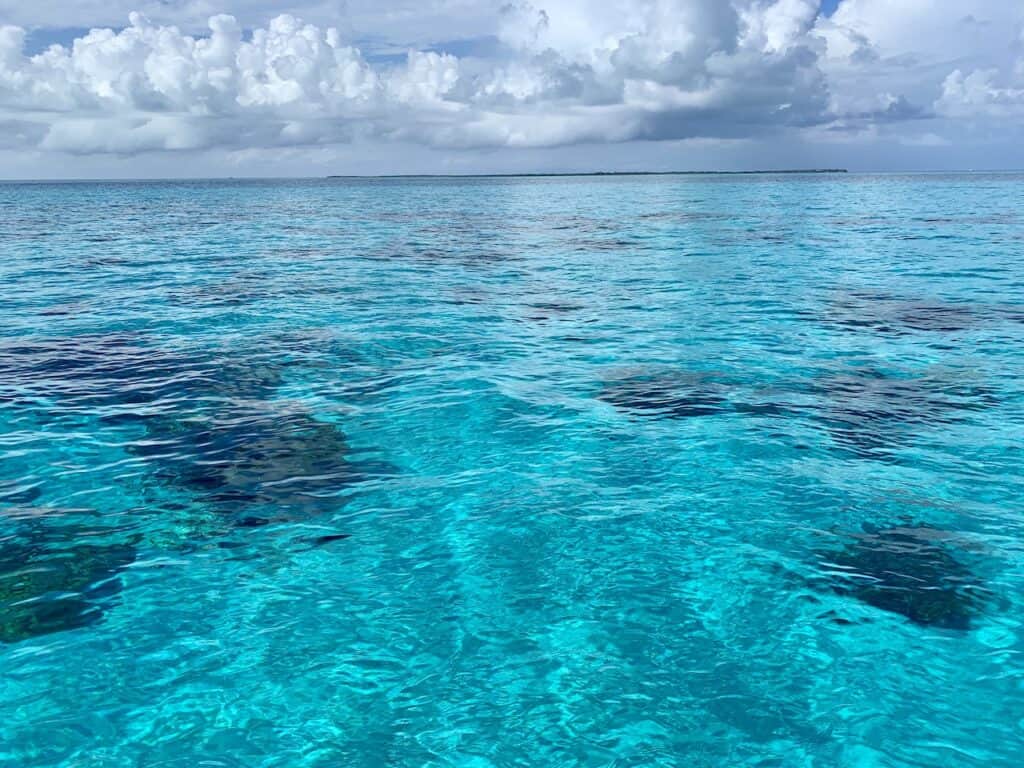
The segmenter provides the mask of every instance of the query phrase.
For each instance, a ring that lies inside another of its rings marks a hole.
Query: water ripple
[[[543,765],[1016,766],[1024,747],[1021,725],[1024,450],[1024,283],[1019,279],[1024,179],[1015,175],[111,183],[0,185],[1,274],[8,302],[0,346],[0,694],[6,706],[0,765],[539,766]]]

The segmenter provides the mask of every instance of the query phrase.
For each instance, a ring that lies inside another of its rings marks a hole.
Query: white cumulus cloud
[[[434,3],[392,2],[385,27],[359,29],[369,17],[365,1],[299,3],[315,22],[272,10],[279,4],[255,0],[225,0],[234,14],[222,13],[212,0],[169,3],[143,1],[123,27],[96,27],[65,44],[30,53],[28,24],[52,24],[58,9],[47,0],[33,8],[0,0],[0,7],[27,26],[0,26],[0,123],[8,127],[2,147],[81,154],[319,146],[367,140],[409,142],[448,148],[552,147],[582,142],[693,139],[739,139],[849,132],[880,136],[886,126],[919,120],[934,123],[906,134],[929,137],[929,146],[944,143],[942,121],[1008,118],[1024,114],[1024,4],[992,0],[843,0],[831,18],[819,14],[819,0],[447,0]],[[453,33],[491,40],[486,54],[446,52],[442,38],[387,42],[382,35],[451,13]],[[105,20],[122,0],[77,4],[75,13]]]

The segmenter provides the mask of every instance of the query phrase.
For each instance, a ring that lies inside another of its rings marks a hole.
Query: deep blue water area
[[[1021,765],[1024,732],[1024,175],[829,175],[0,184],[0,767],[466,766],[749,766],[882,768]]]

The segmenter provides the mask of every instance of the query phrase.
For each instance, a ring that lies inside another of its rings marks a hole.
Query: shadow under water
[[[80,525],[58,524],[42,519],[16,520],[12,530],[9,519],[0,518],[4,522],[0,536],[0,642],[12,643],[42,635],[90,626],[100,620],[122,589],[119,573],[136,560],[135,540],[115,540],[108,534]],[[54,510],[41,510],[48,515],[56,514]]]
[[[948,532],[922,525],[907,525],[851,535],[843,548],[820,550],[814,554],[819,574],[814,579],[818,587],[825,587],[838,594],[851,597],[881,610],[901,615],[918,625],[965,631],[971,629],[972,621],[994,602],[994,595],[963,561],[956,545],[956,537]]]

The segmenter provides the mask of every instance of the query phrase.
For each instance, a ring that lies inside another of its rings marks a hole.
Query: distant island
[[[816,168],[811,169],[746,170],[730,171],[721,170],[713,171],[631,171],[561,172],[511,173],[447,174],[432,173],[412,174],[392,174],[366,175],[350,174],[328,175],[327,179],[338,179],[361,178],[365,179],[400,178],[524,178],[567,177],[644,176],[709,175],[767,175],[790,174],[836,174],[849,173],[846,168]]]

